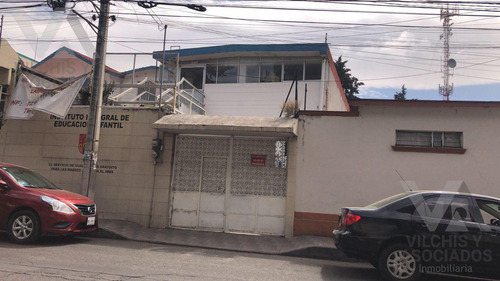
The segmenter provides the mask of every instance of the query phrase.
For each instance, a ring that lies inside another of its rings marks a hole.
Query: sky
[[[122,71],[131,69],[134,63],[133,55],[121,55],[117,53],[142,53],[137,55],[136,67],[155,64],[149,53],[163,50],[164,26],[168,25],[166,35],[166,49],[199,47],[230,44],[317,43],[327,42],[334,57],[342,56],[352,74],[365,84],[360,89],[360,97],[390,99],[405,86],[407,90],[407,98],[416,98],[422,100],[443,100],[437,88],[443,83],[444,40],[439,37],[443,34],[443,22],[439,16],[446,7],[451,15],[452,34],[449,40],[450,57],[457,62],[456,67],[450,70],[450,82],[455,88],[449,100],[469,100],[500,101],[500,1],[461,1],[373,0],[361,1],[355,0],[275,1],[178,1],[156,0],[160,5],[150,9],[141,8],[136,0],[122,1],[112,0],[111,14],[117,19],[109,24],[107,65]],[[0,0],[0,14],[4,16],[2,35],[17,52],[37,60],[42,59],[64,45],[91,57],[95,47],[95,34],[87,23],[76,15],[73,10],[91,22],[96,12],[90,1],[82,0],[67,3],[65,11],[53,11],[44,0]],[[208,9],[204,12],[198,12],[181,6],[161,5],[166,3],[183,4],[200,4]],[[40,7],[24,7],[42,3]]]

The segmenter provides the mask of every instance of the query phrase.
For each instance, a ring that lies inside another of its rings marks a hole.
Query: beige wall
[[[19,54],[19,57],[22,61],[25,67],[26,66],[27,68],[31,68],[39,62],[32,59],[25,57]]]
[[[160,161],[164,162],[157,165],[156,180],[154,180],[154,168],[151,146],[152,139],[156,137],[156,130],[152,129],[152,123],[157,120],[157,111],[150,109],[133,109],[104,107],[102,113],[105,119],[118,119],[116,120],[103,120],[98,157],[98,170],[95,191],[95,198],[101,218],[110,218],[125,219],[145,225],[149,223],[150,210],[153,210],[152,227],[166,227],[168,220],[168,207],[172,143],[171,136],[164,136],[165,148]],[[86,134],[87,129],[81,126],[86,122],[87,106],[72,107],[65,120],[53,119],[47,114],[37,112],[31,120],[9,120],[0,131],[0,161],[23,165],[39,172],[64,189],[76,192],[80,191],[82,156],[78,149],[80,134]],[[73,127],[60,127],[61,122],[69,122]]]
[[[465,181],[471,192],[500,197],[500,174],[497,170],[500,157],[500,133],[499,129],[500,108],[477,107],[473,108],[452,108],[361,106],[359,117],[321,116],[300,116],[298,141],[297,180],[295,211],[310,214],[338,214],[341,207],[348,206],[363,206],[391,195],[404,191],[396,170],[408,181],[414,181],[420,189],[443,189],[448,181]],[[390,147],[395,144],[395,129],[439,131],[463,131],[465,154],[448,154],[405,152],[396,152]]]
[[[19,56],[5,39],[1,39],[0,52],[0,85],[11,85],[12,79],[15,74],[12,70],[17,71],[17,65],[19,60]]]

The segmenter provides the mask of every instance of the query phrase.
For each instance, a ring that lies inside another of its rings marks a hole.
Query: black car
[[[500,199],[492,197],[461,193],[430,191],[413,191],[393,196],[362,208],[342,208],[339,221],[339,228],[334,231],[335,246],[349,257],[366,260],[379,270],[382,276],[389,280],[416,280],[424,273],[483,277],[500,276]]]

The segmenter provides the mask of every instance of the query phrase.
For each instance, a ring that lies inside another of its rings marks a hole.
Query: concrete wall
[[[497,170],[498,162],[500,158],[500,134],[498,130],[498,120],[500,120],[500,108],[477,107],[472,108],[361,106],[359,117],[321,116],[299,116],[299,135],[297,141],[297,183],[295,203],[295,234],[307,234],[330,235],[337,222],[340,208],[346,206],[362,206],[404,191],[396,170],[408,181],[414,181],[420,189],[430,189],[443,190],[448,181],[464,181],[471,192],[500,197],[500,174]],[[465,154],[448,154],[393,151],[391,146],[395,145],[395,133],[396,129],[405,130],[448,131],[463,131],[463,143],[466,150]]]
[[[100,218],[108,218],[125,219],[148,226],[151,209],[153,217],[151,227],[166,227],[168,220],[168,208],[172,147],[172,136],[164,136],[164,152],[161,159],[162,163],[156,166],[156,177],[154,177],[154,168],[151,146],[152,139],[156,137],[156,130],[152,129],[152,123],[157,120],[157,111],[150,109],[133,109],[104,107],[102,113],[102,121],[95,192],[95,198]],[[71,109],[64,120],[54,118],[47,114],[37,112],[31,120],[8,120],[0,131],[0,161],[23,165],[40,173],[62,188],[79,193],[82,173],[83,156],[79,150],[79,141],[82,134],[87,134],[86,121],[88,107],[78,106]]]

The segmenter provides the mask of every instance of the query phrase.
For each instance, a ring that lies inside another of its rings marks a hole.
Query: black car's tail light
[[[353,214],[347,213],[349,214],[345,214],[342,218],[342,225],[347,226],[351,225],[355,223],[361,219],[361,216]]]

